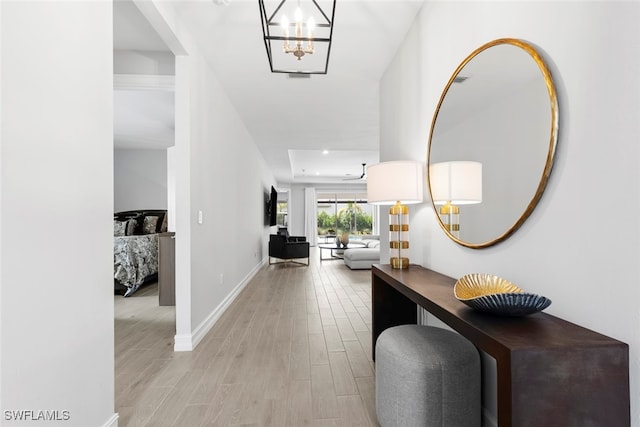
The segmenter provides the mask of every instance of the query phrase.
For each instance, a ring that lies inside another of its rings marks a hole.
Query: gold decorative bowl
[[[454,294],[457,299],[476,310],[497,315],[514,317],[527,315],[544,310],[551,304],[551,300],[541,296],[524,292],[524,291],[505,279],[493,275],[476,273],[463,276],[456,283],[454,287]]]

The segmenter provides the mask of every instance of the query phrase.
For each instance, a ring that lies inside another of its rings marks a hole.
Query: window
[[[277,204],[276,221],[276,225],[283,227],[288,227],[288,191],[278,191]]]
[[[373,214],[374,206],[367,204],[366,193],[361,194],[357,193],[317,193],[317,220],[318,234],[321,236],[334,236],[347,232],[352,236],[367,235],[372,234],[373,224]]]

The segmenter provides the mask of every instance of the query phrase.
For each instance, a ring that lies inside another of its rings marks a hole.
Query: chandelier
[[[306,74],[327,74],[329,56],[331,45],[335,7],[335,0],[258,0],[260,8],[263,34],[264,41],[271,71],[275,73]],[[293,16],[293,22],[288,19]]]

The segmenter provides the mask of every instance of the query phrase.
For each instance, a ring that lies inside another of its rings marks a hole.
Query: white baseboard
[[[118,421],[119,415],[118,413],[114,413],[107,422],[103,424],[103,427],[118,427]]]
[[[174,340],[174,351],[192,351],[206,335],[250,281],[263,266],[264,262],[256,265],[253,270],[248,273],[245,277],[227,296],[193,331],[192,334],[175,335]]]
[[[184,334],[182,335],[174,335],[174,352],[188,351],[193,351],[192,334]]]

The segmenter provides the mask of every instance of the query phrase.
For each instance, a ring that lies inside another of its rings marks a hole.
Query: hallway
[[[116,404],[120,426],[322,426],[377,426],[374,405],[374,374],[371,353],[371,303],[369,270],[351,271],[339,260],[320,263],[317,248],[311,248],[310,267],[279,264],[263,267],[193,352],[173,353],[174,308],[157,306],[157,286],[151,285],[126,299],[115,296]]]

